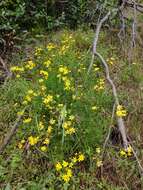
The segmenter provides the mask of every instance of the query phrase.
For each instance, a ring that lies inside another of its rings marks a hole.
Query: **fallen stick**
[[[1,155],[8,144],[9,144],[12,139],[12,138],[14,135],[16,131],[17,130],[22,117],[22,115],[18,116],[18,117],[14,124],[11,128],[11,129],[6,135],[4,139],[3,144],[0,145],[0,153]]]

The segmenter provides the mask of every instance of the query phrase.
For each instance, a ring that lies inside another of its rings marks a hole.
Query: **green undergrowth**
[[[91,46],[94,35],[93,31],[84,32],[80,30],[74,31],[66,31],[49,34],[49,37],[42,38],[34,36],[36,43],[31,45],[28,41],[23,45],[23,49],[12,58],[10,68],[12,75],[11,79],[5,84],[1,86],[0,93],[0,128],[1,144],[4,139],[5,134],[10,131],[10,127],[15,124],[17,117],[21,118],[16,132],[11,141],[4,151],[0,159],[0,185],[1,189],[21,189],[36,190],[43,189],[56,190],[67,189],[71,190],[88,189],[122,190],[135,188],[130,183],[131,178],[135,179],[139,187],[137,189],[141,188],[140,180],[138,177],[138,172],[134,158],[122,158],[119,154],[119,144],[114,148],[107,148],[107,155],[103,160],[102,155],[102,148],[110,125],[112,112],[114,101],[110,87],[106,82],[102,65],[97,58],[91,72],[87,76],[87,72],[91,59]],[[117,84],[124,87],[125,84],[129,82],[130,76],[134,77],[134,83],[141,85],[143,80],[141,74],[137,74],[137,65],[134,64],[129,67],[125,63],[123,59],[118,59],[118,50],[114,44],[107,46],[106,36],[103,31],[99,45],[99,50],[108,62],[111,73]],[[119,96],[122,103],[129,112],[133,108],[132,104],[124,99],[127,97],[126,91],[119,88]],[[117,75],[114,70],[118,71],[124,65],[124,70]],[[101,166],[103,169],[103,175],[101,172]],[[30,43],[32,38],[29,38]]]

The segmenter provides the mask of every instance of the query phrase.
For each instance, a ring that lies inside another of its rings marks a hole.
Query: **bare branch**
[[[108,19],[111,13],[110,11],[104,16],[106,17],[103,17],[97,26],[97,28],[95,34],[93,45],[93,51],[92,49],[93,52],[91,62],[89,67],[88,70],[87,74],[89,74],[93,65],[94,61],[95,55],[97,44],[99,38],[99,34],[102,26],[104,22]]]
[[[105,60],[100,53],[96,52],[95,55],[97,55],[100,59],[105,69],[105,73],[107,81],[108,81],[112,88],[113,95],[115,100],[116,106],[120,105],[119,103],[117,91],[113,81],[112,80],[110,76],[109,69],[107,64]],[[122,137],[124,148],[127,149],[128,145],[128,143],[126,133],[124,122],[122,117],[117,117],[117,121],[119,129],[120,132]]]
[[[22,117],[22,115],[18,116],[18,117],[14,124],[11,128],[11,129],[6,135],[4,139],[3,144],[0,145],[0,153],[1,155],[8,144],[9,144],[12,139],[12,138],[14,135],[16,131],[17,130]],[[25,110],[26,109],[22,110],[25,111]]]

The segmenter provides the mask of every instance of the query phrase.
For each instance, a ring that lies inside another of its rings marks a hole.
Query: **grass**
[[[42,189],[57,190],[66,189],[73,190],[84,189],[89,190],[93,189],[122,190],[128,189],[132,190],[137,189],[142,189],[142,181],[139,177],[136,161],[133,157],[124,158],[119,155],[120,148],[120,141],[115,142],[112,138],[107,148],[105,157],[102,161],[102,148],[109,128],[114,101],[110,88],[106,82],[104,76],[104,72],[100,62],[97,59],[90,74],[87,78],[87,71],[90,61],[91,55],[90,51],[94,33],[90,30],[83,32],[82,30],[72,31],[65,30],[53,34],[49,34],[49,37],[42,36],[38,36],[27,37],[21,51],[17,52],[11,61],[11,67],[13,74],[12,78],[5,85],[0,87],[0,134],[2,143],[5,134],[9,131],[10,126],[14,124],[18,114],[22,114],[22,120],[14,137],[3,153],[0,158],[0,189],[37,190]],[[125,118],[128,132],[139,154],[139,158],[142,159],[141,143],[142,136],[140,132],[142,120],[142,86],[143,82],[141,60],[136,60],[136,64],[129,64],[121,54],[118,43],[113,41],[109,46],[110,40],[103,31],[99,45],[99,50],[106,59],[114,58],[113,63],[109,64],[112,77],[116,83],[121,103],[125,106],[128,111],[127,117]],[[56,163],[66,161],[70,165],[74,156],[78,158],[71,169],[72,173],[68,182],[61,178],[66,173],[67,169],[62,166],[62,170],[56,171],[55,167]],[[78,160],[79,155],[83,156],[82,160]],[[45,139],[48,139],[49,143],[45,143]],[[117,126],[115,120],[113,125]],[[21,113],[24,108],[26,111]]]

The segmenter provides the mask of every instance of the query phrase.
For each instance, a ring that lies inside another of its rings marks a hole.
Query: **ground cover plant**
[[[1,156],[0,178],[1,184],[1,189],[136,189],[142,189],[141,181],[138,175],[138,169],[131,149],[126,153],[122,148],[121,142],[115,134],[112,134],[110,146],[106,150],[106,160],[103,156],[104,149],[103,145],[110,125],[114,101],[111,90],[106,81],[100,60],[97,59],[89,76],[87,74],[88,69],[91,58],[91,45],[94,34],[92,30],[85,32],[78,30],[76,32],[66,30],[50,35],[50,38],[45,38],[41,44],[41,38],[34,47],[26,47],[24,53],[24,48],[11,62],[10,70],[12,74],[11,79],[6,82],[1,88],[0,109],[1,133],[2,141],[10,126],[17,124],[17,130],[11,141]],[[142,85],[142,77],[138,75],[141,71],[140,62],[134,62],[129,66],[124,59],[118,58],[120,52],[113,41],[111,46],[103,42],[107,37],[103,31],[101,38],[99,48],[104,55],[108,63],[111,70],[117,84],[122,84],[122,86],[131,81],[130,77],[136,78],[133,84],[140,95],[140,89],[138,85]],[[127,95],[125,91],[119,88],[120,92],[120,98],[125,108],[118,108],[116,114],[121,114],[127,117],[130,112],[135,109],[136,105],[130,103],[129,99],[135,94],[131,92]],[[117,74],[114,70],[120,70],[120,68],[124,68],[125,75],[119,72],[118,76],[122,80],[116,80]],[[138,106],[137,108],[139,113],[142,107]],[[116,129],[116,120],[112,124]],[[136,181],[131,185],[132,178]],[[133,123],[137,117],[132,117]],[[130,125],[134,128],[134,125],[127,121]],[[130,129],[133,134],[134,129]],[[135,68],[138,72],[134,72]],[[140,139],[138,145],[140,147]],[[15,120],[20,117],[20,120]]]

